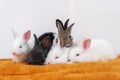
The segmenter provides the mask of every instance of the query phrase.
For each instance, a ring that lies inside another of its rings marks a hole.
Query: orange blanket
[[[11,61],[11,59],[0,59],[0,80],[120,80],[120,58],[117,59],[117,60],[105,62],[101,62],[87,63],[82,63],[66,64],[62,64],[46,65],[28,65],[24,63],[16,63]]]

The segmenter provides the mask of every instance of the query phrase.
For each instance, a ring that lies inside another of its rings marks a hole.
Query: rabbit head
[[[51,33],[47,33],[49,34],[45,34],[40,37],[39,36],[39,40],[35,34],[34,35],[35,43],[34,48],[33,48],[28,56],[28,58],[27,63],[30,64],[41,65],[45,62],[45,58],[46,58],[48,53],[52,46],[52,42],[51,41],[53,37],[51,38],[50,36],[46,36]]]
[[[14,39],[12,47],[12,52],[13,56],[18,57],[22,57],[23,55],[27,55],[28,53],[29,51],[30,53],[30,48],[28,42],[30,38],[31,34],[31,31],[30,30],[24,33],[23,36],[24,37],[19,37],[17,33],[12,29],[13,33]]]
[[[88,49],[90,48],[91,44],[91,39],[87,38],[85,39],[81,42],[77,44],[79,45],[77,45],[71,49],[70,54],[69,52],[68,63],[71,63],[78,62],[80,57],[81,56],[85,54],[87,53],[85,52],[90,51]]]
[[[58,33],[60,42],[60,46],[63,47],[68,47],[72,46],[73,42],[73,40],[71,34],[72,28],[74,24],[75,23],[71,24],[68,28],[68,23],[69,19],[66,21],[64,25],[63,24],[61,20],[57,19],[56,21],[56,25],[58,29]]]

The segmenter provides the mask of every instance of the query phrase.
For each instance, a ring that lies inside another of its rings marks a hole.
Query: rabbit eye
[[[70,35],[69,38],[72,38]]]
[[[68,59],[68,63],[69,62],[72,60]]]
[[[22,46],[19,46],[19,48],[22,48]]]
[[[72,39],[73,38],[70,34],[69,38]]]
[[[59,57],[60,56],[56,56],[55,59],[58,59]]]
[[[58,37],[56,40],[56,43],[58,43]]]
[[[73,38],[70,34],[69,38],[72,40],[73,40]]]

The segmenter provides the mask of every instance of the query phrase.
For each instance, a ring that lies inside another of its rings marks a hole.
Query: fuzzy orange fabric
[[[81,63],[67,64],[62,64],[46,65],[28,65],[24,63],[16,63],[11,61],[11,59],[0,59],[0,80],[120,80],[120,58],[117,59],[112,61],[104,62],[85,63]]]

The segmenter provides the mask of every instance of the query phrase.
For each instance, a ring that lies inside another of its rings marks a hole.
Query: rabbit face
[[[72,63],[78,61],[77,59],[79,58],[79,55],[80,57],[83,53],[83,49],[82,51],[81,47],[77,47],[79,46],[75,47],[70,51],[68,59],[68,63]]]
[[[13,55],[17,54],[15,55],[23,53],[24,54],[28,54],[25,52],[29,52],[30,50],[28,43],[22,39],[16,39],[13,44],[12,51],[13,49]]]
[[[75,47],[71,50],[69,55],[68,62],[71,63],[79,61],[81,58],[82,60],[82,55],[86,54],[88,50],[90,47],[91,43],[91,39],[86,39],[82,41],[81,45],[79,45]],[[87,58],[87,57],[86,56],[86,58]]]
[[[73,42],[73,40],[71,36],[71,31],[74,24],[75,23],[71,24],[68,28],[68,23],[69,19],[66,21],[64,27],[62,22],[62,20],[61,22],[58,18],[56,21],[56,25],[58,29],[58,33],[60,42],[60,46],[63,47],[68,47],[72,46]]]
[[[60,46],[63,47],[68,47],[72,46],[73,42],[73,40],[71,36],[69,34],[68,36],[62,37],[62,36],[58,39],[60,39]]]

